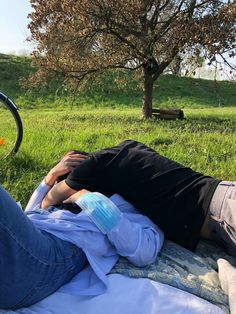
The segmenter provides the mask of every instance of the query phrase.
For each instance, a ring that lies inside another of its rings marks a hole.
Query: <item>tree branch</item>
[[[228,62],[226,58],[220,53],[218,53],[221,57],[223,60],[226,65],[227,63],[227,67],[228,65],[231,69],[236,70],[236,65],[234,66]]]

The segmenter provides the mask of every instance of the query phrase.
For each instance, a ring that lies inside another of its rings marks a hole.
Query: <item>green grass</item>
[[[21,115],[23,120],[25,133],[24,140],[19,153],[14,158],[1,162],[0,169],[0,180],[17,200],[21,200],[24,205],[35,186],[47,172],[50,167],[67,151],[73,149],[79,149],[87,151],[94,151],[103,147],[117,144],[125,139],[131,138],[145,143],[166,156],[191,167],[196,170],[221,179],[235,180],[236,176],[236,159],[235,155],[236,139],[236,111],[233,107],[223,109],[190,109],[186,110],[187,119],[183,121],[140,121],[138,109],[119,109],[67,110],[45,110],[41,111],[31,110],[22,110]]]
[[[133,81],[123,89],[116,85],[116,79],[109,84],[108,76],[95,83],[83,96],[76,98],[72,106],[71,97],[67,95],[55,96],[53,89],[35,91],[30,93],[19,87],[17,79],[23,74],[30,71],[28,59],[8,57],[5,61],[0,58],[0,65],[5,71],[0,71],[0,90],[4,90],[8,94],[20,105],[20,114],[22,118],[24,127],[24,138],[19,153],[14,157],[0,162],[0,181],[16,200],[20,200],[24,206],[32,191],[55,162],[67,151],[73,149],[79,149],[87,151],[94,151],[103,147],[115,145],[124,140],[130,138],[144,142],[162,154],[196,170],[220,179],[236,180],[236,95],[235,84],[227,82],[219,82],[217,92],[222,100],[220,108],[214,89],[214,82],[169,76],[165,76],[161,79],[159,89],[160,93],[154,92],[155,102],[164,106],[172,106],[184,108],[186,120],[170,121],[162,121],[156,120],[144,121],[140,120],[140,103],[141,91],[136,86],[137,82]],[[110,74],[112,79],[121,73]],[[11,70],[8,78],[6,68]]]
[[[141,81],[136,79],[132,73],[121,71],[114,71],[104,74],[97,79],[93,84],[89,84],[89,88],[80,92],[75,95],[71,95],[61,87],[54,81],[49,82],[47,88],[38,88],[32,91],[20,86],[19,81],[26,77],[34,71],[30,65],[31,58],[27,57],[19,57],[3,55],[0,54],[0,90],[3,91],[12,98],[22,108],[89,108],[102,108],[106,107],[113,108],[140,108],[142,97]],[[177,77],[170,75],[164,75],[155,84],[153,96],[153,107],[197,108],[230,107],[236,105],[236,83],[224,81],[220,82],[182,77]],[[122,81],[126,81],[125,85],[121,84]]]

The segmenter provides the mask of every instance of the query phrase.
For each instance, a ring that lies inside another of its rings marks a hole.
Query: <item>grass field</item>
[[[20,72],[20,77],[29,70],[29,63],[27,59],[9,57],[5,59],[0,59],[0,89],[9,94],[20,106],[20,112],[24,126],[24,138],[19,153],[13,158],[1,161],[0,166],[0,181],[14,197],[25,205],[30,194],[37,184],[47,172],[51,165],[57,161],[62,154],[73,148],[90,151],[94,151],[103,147],[117,144],[125,139],[130,138],[144,142],[165,155],[197,170],[221,179],[236,180],[236,91],[235,84],[226,82],[218,82],[217,93],[212,82],[187,78],[176,78],[172,76],[163,77],[154,95],[155,103],[163,107],[172,106],[184,108],[186,120],[178,121],[140,121],[140,90],[128,85],[123,92],[114,83],[108,88],[108,83],[104,78],[104,85],[102,89],[101,83],[76,98],[72,105],[70,96],[65,95],[57,96],[50,90],[45,90],[29,92],[19,87],[18,80],[19,76],[12,74]],[[11,73],[6,78],[7,68],[11,68]]]
[[[39,88],[32,90],[20,87],[19,82],[31,72],[30,62],[30,58],[10,56],[0,54],[0,90],[12,97],[21,108],[29,109],[38,108],[86,108],[102,108],[106,107],[111,108],[140,108],[141,104],[142,92],[140,81],[133,76],[130,72],[117,71],[105,74],[96,80],[93,84],[89,84],[86,90],[80,92],[73,96],[69,94],[54,81],[50,81],[47,88]],[[154,107],[160,106],[165,107],[188,108],[208,108],[231,107],[236,105],[236,87],[235,83],[225,81],[217,82],[206,80],[194,79],[187,77],[177,77],[170,75],[164,75],[156,83],[154,88],[153,103]],[[128,83],[125,85],[120,84],[125,78]]]

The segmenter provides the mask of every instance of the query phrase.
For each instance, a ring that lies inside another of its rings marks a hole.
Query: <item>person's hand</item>
[[[83,161],[88,158],[88,156],[73,152],[72,150],[71,152],[69,152],[62,158],[58,164],[51,169],[49,173],[56,177],[57,177],[61,176],[70,172],[76,167]]]
[[[69,152],[62,158],[58,164],[51,169],[45,178],[46,185],[53,186],[59,177],[69,173],[83,161],[88,158],[88,156],[77,153],[73,151],[72,151],[70,152]]]
[[[71,195],[70,197],[63,201],[63,203],[73,203],[77,200],[83,195],[90,192],[89,190],[83,189],[81,190],[80,190],[77,192]]]

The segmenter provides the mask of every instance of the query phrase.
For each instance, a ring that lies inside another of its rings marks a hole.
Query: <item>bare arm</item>
[[[54,185],[47,194],[43,200],[41,204],[41,208],[47,208],[52,205],[59,204],[63,201],[68,198],[73,194],[77,192],[77,191],[70,188],[65,182],[65,180],[62,181]]]
[[[69,173],[83,161],[87,159],[87,156],[79,154],[73,152],[69,152],[69,153],[65,155],[59,163],[51,169],[47,175],[44,180],[47,185],[51,187],[50,191],[46,195],[41,204],[41,208],[45,209],[52,205],[59,204],[77,191],[72,189],[66,184],[64,180],[58,183],[56,183],[59,177],[62,175]]]

